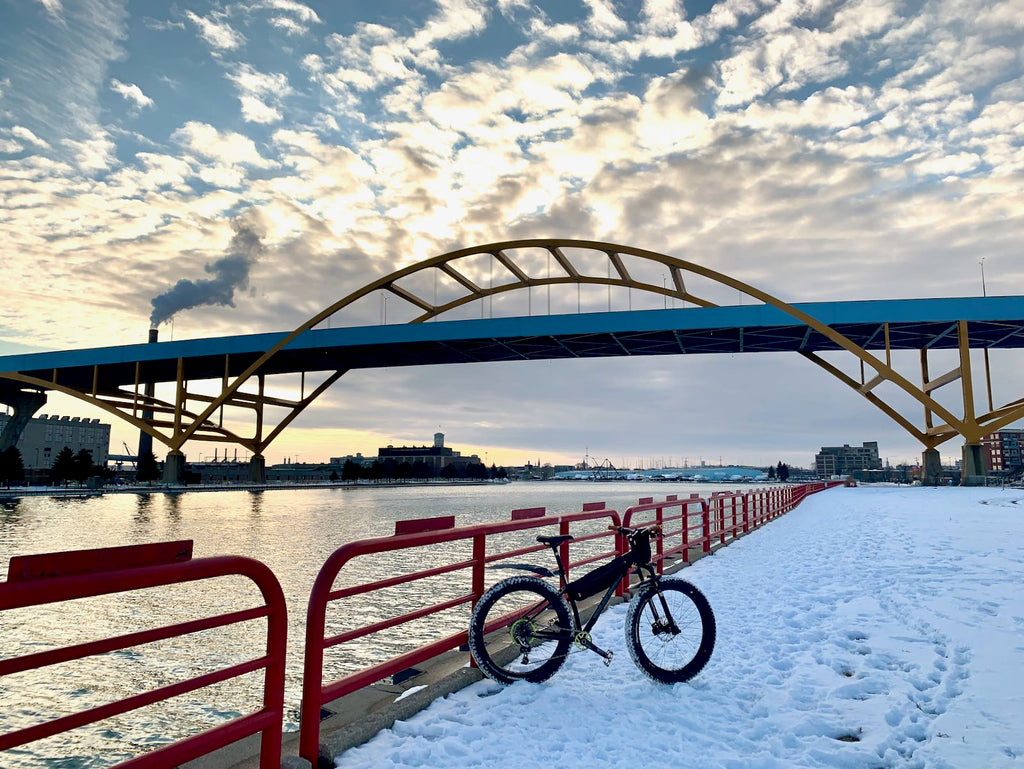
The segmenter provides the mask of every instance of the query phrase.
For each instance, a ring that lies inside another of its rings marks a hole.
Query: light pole
[[[982,257],[979,261],[981,268],[981,277],[982,281],[983,297],[987,297],[986,285],[985,280],[984,265],[985,257]]]

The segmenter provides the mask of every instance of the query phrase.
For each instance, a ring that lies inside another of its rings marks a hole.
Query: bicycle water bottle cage
[[[536,540],[541,543],[553,548],[556,547],[564,542],[573,540],[575,538],[571,535],[559,535],[555,536],[537,536]]]

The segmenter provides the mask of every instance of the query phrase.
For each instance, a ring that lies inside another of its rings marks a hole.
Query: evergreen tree
[[[20,452],[16,447],[12,446],[0,453],[0,481],[6,484],[9,489],[11,482],[17,483],[24,480],[24,467],[22,457]]]
[[[149,482],[159,479],[161,474],[157,460],[153,452],[149,451],[139,457],[137,463],[136,479],[140,482]]]
[[[777,474],[780,481],[785,482],[788,480],[789,474],[789,470],[788,466],[780,461],[777,467]]]
[[[51,469],[51,483],[64,483],[65,487],[68,481],[75,478],[76,469],[75,456],[71,448],[65,445],[58,454]]]
[[[342,480],[347,482],[359,480],[361,467],[350,459],[347,459],[342,469]]]
[[[82,448],[74,458],[74,470],[73,479],[79,482],[83,482],[92,476],[95,469],[91,452]]]

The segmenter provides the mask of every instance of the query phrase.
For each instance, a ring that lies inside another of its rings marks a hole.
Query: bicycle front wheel
[[[488,677],[504,685],[519,680],[539,683],[554,675],[564,662],[571,643],[572,627],[569,610],[563,597],[552,587],[540,579],[526,576],[516,576],[501,581],[485,592],[473,610],[468,635],[470,651],[478,666]]]
[[[703,668],[710,658],[715,643],[716,629],[714,614],[705,596],[692,584],[681,579],[668,578],[642,589],[629,605],[626,620],[626,643],[633,661],[652,680],[663,683],[674,683],[689,680]]]

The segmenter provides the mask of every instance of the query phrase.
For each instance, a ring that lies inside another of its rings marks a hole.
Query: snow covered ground
[[[864,487],[832,490],[809,498],[795,511],[682,572],[708,595],[717,617],[718,641],[710,664],[691,682],[666,687],[653,684],[632,665],[623,641],[624,605],[608,611],[595,633],[595,642],[617,654],[609,669],[590,652],[573,655],[557,675],[542,685],[518,683],[504,689],[485,680],[454,694],[336,759],[342,769],[401,767],[586,767],[677,766],[731,769],[780,769],[793,767],[981,769],[1024,768],[1024,491],[989,489]]]

